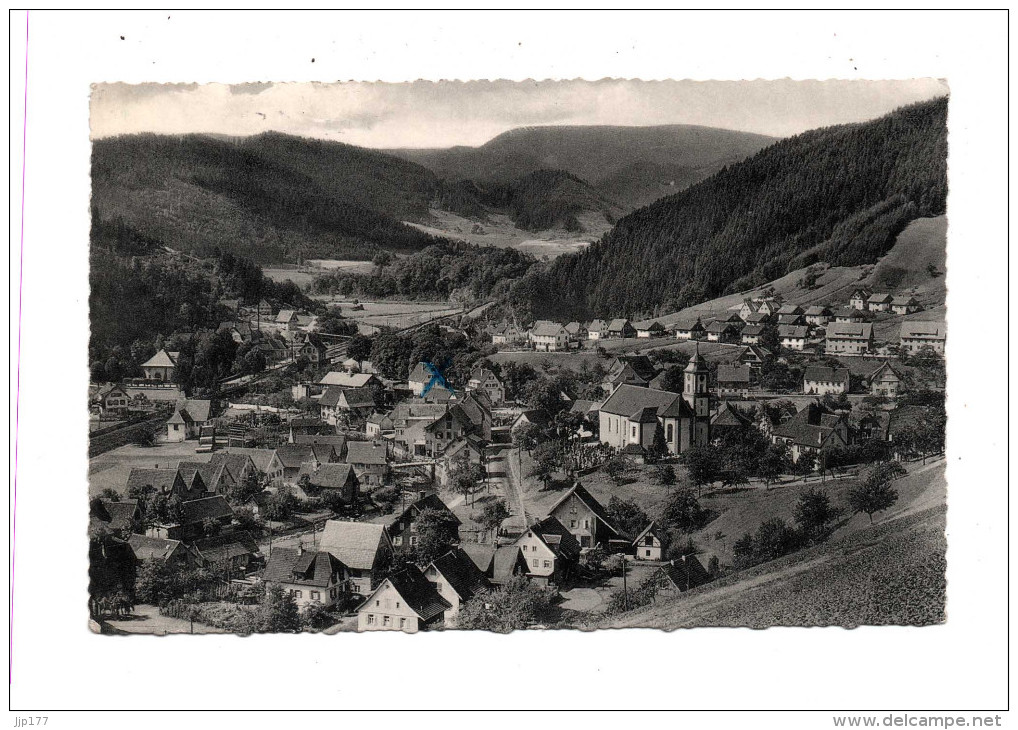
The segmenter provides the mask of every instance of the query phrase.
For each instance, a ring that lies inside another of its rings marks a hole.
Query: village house
[[[782,313],[777,315],[777,323],[780,325],[805,325],[805,318],[803,314]]]
[[[873,349],[874,343],[873,327],[872,323],[844,324],[834,322],[827,327],[826,334],[825,351],[830,354],[839,354],[860,355],[868,353]]]
[[[457,547],[430,563],[424,571],[425,578],[434,585],[437,592],[450,604],[450,608],[446,610],[444,619],[446,627],[455,627],[459,611],[462,605],[490,586],[488,579],[468,555]]]
[[[203,564],[227,578],[242,577],[255,567],[257,561],[261,559],[261,554],[253,537],[247,531],[232,529],[222,534],[197,538],[193,545]]]
[[[836,311],[834,315],[834,321],[837,323],[861,323],[866,321],[865,317],[862,313],[863,310],[851,307],[845,307]]]
[[[890,293],[873,293],[867,300],[867,310],[873,312],[886,312],[891,310],[891,304],[894,298]]]
[[[659,561],[663,558],[664,540],[664,532],[652,521],[647,527],[642,530],[632,543],[634,550],[634,556],[636,560],[649,561]]]
[[[462,523],[436,494],[432,493],[420,497],[401,512],[376,518],[372,521],[383,525],[394,548],[407,547],[413,548],[417,546],[418,537],[417,521],[422,511],[431,510],[445,514],[457,527]]]
[[[527,341],[527,334],[513,323],[508,323],[495,328],[492,332],[492,343],[498,345],[512,345]]]
[[[608,322],[601,319],[593,319],[587,327],[588,337],[589,340],[598,340],[608,338]]]
[[[300,543],[297,548],[274,548],[263,572],[262,580],[269,586],[277,585],[293,597],[299,609],[303,610],[312,604],[318,604],[325,608],[332,608],[342,601],[345,593],[346,569],[340,561],[328,552],[308,550]]]
[[[688,320],[676,323],[673,330],[675,338],[682,340],[703,340],[706,336],[706,330],[698,317],[697,319],[692,320]]]
[[[532,425],[542,429],[546,429],[553,425],[553,421],[550,415],[545,411],[541,409],[529,409],[521,412],[513,421],[510,427],[510,433],[514,433],[520,428],[527,425]]]
[[[578,563],[581,552],[580,544],[562,523],[554,517],[549,516],[526,529],[513,545],[519,547],[528,565],[528,577],[543,585],[560,583],[569,578]]]
[[[727,364],[719,364],[717,371],[718,395],[723,396],[733,396],[748,397],[752,379],[750,367],[746,366]]]
[[[223,458],[227,456],[232,460],[236,460],[240,457],[245,457],[250,460],[250,464],[246,466],[247,470],[253,468],[255,474],[259,477],[265,477],[274,454],[274,450],[266,448],[255,448],[231,446],[226,452],[214,452],[210,461]],[[238,475],[238,471],[231,466],[231,473],[239,480],[245,479],[247,475]]]
[[[261,299],[256,308],[256,312],[259,316],[263,318],[272,316],[273,312],[273,308],[271,304],[264,299]]]
[[[111,532],[122,535],[133,533],[135,529],[141,526],[142,516],[137,499],[121,499],[117,501],[113,501],[106,499],[100,499],[101,507],[90,511],[90,525],[95,525],[101,523],[103,527]]]
[[[419,439],[415,439],[413,454],[417,456],[436,457],[441,455],[447,447],[473,430],[473,425],[467,413],[458,403],[448,408],[443,415],[423,427],[423,438],[424,442],[423,453],[421,452]]]
[[[720,320],[713,320],[706,328],[706,339],[711,342],[728,343],[736,342],[739,338],[739,333],[738,329],[732,322]]]
[[[337,458],[333,447],[329,444],[280,444],[275,450],[267,468],[267,474],[270,482],[277,484],[293,484],[297,482],[303,464],[311,464],[316,470],[321,464],[333,462]]]
[[[452,608],[451,604],[439,594],[437,589],[415,565],[408,564],[405,568],[386,577],[358,609],[358,631],[392,630],[415,633],[443,623],[446,611]]]
[[[561,351],[568,349],[570,336],[561,324],[548,321],[537,321],[530,332],[530,338],[535,350],[547,352]]]
[[[228,527],[233,520],[233,510],[222,495],[214,495],[191,499],[181,502],[177,520],[149,525],[145,534],[155,537],[179,540],[189,544],[204,536],[206,520],[217,523],[220,529]]]
[[[514,576],[523,576],[528,574],[529,566],[519,546],[513,545],[498,546],[488,543],[473,543],[467,542],[460,545],[459,550],[468,557],[483,574],[492,585],[503,585]]]
[[[832,312],[830,308],[820,305],[814,305],[807,308],[804,314],[805,320],[807,324],[815,326],[825,326],[830,320],[832,316]]]
[[[181,570],[196,567],[201,563],[201,559],[194,551],[179,540],[160,538],[139,534],[131,534],[127,542],[136,559],[140,563],[151,560],[161,562],[174,569]]]
[[[772,357],[772,353],[768,350],[758,345],[749,345],[742,348],[739,354],[734,361],[742,365],[748,366],[755,377],[758,373],[767,359]]]
[[[859,288],[853,292],[849,300],[850,307],[856,310],[862,311],[868,309],[868,301],[873,292],[867,288]]]
[[[373,412],[375,406],[374,391],[369,388],[353,388],[327,387],[318,402],[322,420],[334,426],[344,415],[365,418]]]
[[[368,417],[365,426],[365,433],[371,439],[375,440],[387,436],[395,435],[395,425],[393,420],[388,414],[380,413],[375,413]]]
[[[581,548],[592,548],[599,544],[607,545],[609,540],[621,537],[618,529],[614,526],[603,505],[579,482],[575,482],[573,486],[549,508],[548,515],[558,520],[578,542]]]
[[[181,461],[177,467],[185,481],[191,480],[193,471],[199,472],[202,480],[210,493],[228,495],[233,488],[239,483],[230,471],[225,463],[220,461],[214,464],[210,462]]]
[[[352,466],[358,479],[362,485],[371,486],[381,486],[388,472],[388,449],[383,443],[372,441],[360,442],[352,441],[347,444],[346,462]]]
[[[773,429],[772,436],[772,443],[787,445],[793,462],[797,462],[805,454],[818,454],[833,448],[848,446],[849,434],[845,419],[841,416],[825,413],[816,403],[810,403],[789,420]]]
[[[716,441],[723,440],[727,435],[753,425],[753,419],[729,401],[723,401],[711,420],[711,437]]]
[[[611,339],[627,339],[636,337],[636,330],[628,319],[619,318],[611,320],[608,326],[607,337]]]
[[[249,322],[232,320],[220,322],[216,332],[228,332],[233,340],[239,344],[251,341],[252,337],[252,329]]]
[[[492,404],[498,405],[505,401],[505,390],[503,384],[493,372],[487,368],[481,367],[475,367],[471,372],[467,385],[467,391],[480,391],[484,393]]]
[[[576,343],[580,343],[588,338],[588,330],[585,324],[577,321],[571,321],[564,326],[571,342]]]
[[[436,373],[428,364],[419,361],[408,376],[408,384],[414,396],[421,396],[425,389],[432,385],[440,385],[437,378]]]
[[[759,312],[752,313],[745,316],[740,316],[745,324],[750,325],[761,325],[770,322],[772,318],[772,315],[763,311],[757,311]]]
[[[199,472],[195,471],[186,478],[174,464],[174,468],[132,468],[129,473],[124,492],[129,494],[131,490],[143,490],[149,486],[158,493],[175,497],[181,501],[198,499],[208,495],[208,491]]]
[[[608,370],[602,383],[602,387],[608,395],[615,390],[618,386],[623,384],[641,387],[647,387],[659,374],[649,357],[633,355],[628,356],[623,355],[614,358],[608,366]]]
[[[810,366],[805,369],[803,380],[803,394],[819,395],[848,393],[850,388],[850,371],[846,368],[837,368],[818,366]]]
[[[348,439],[346,435],[333,433],[294,433],[292,439],[292,443],[300,445],[331,445],[335,454],[336,459],[341,460],[345,458]]]
[[[805,349],[808,335],[808,327],[804,325],[779,324],[778,329],[778,336],[782,347],[791,350],[801,351]]]
[[[662,337],[667,334],[666,328],[657,321],[654,321],[648,324],[643,324],[636,327],[636,333],[638,338],[645,338]]]
[[[894,313],[900,315],[908,315],[922,310],[922,306],[915,297],[908,295],[900,295],[894,297],[891,303],[891,308]]]
[[[297,351],[297,356],[302,356],[308,359],[311,364],[317,369],[322,367],[328,364],[328,354],[329,345],[321,336],[315,333],[307,333],[304,336]]]
[[[164,349],[160,349],[155,355],[140,366],[146,380],[168,381],[172,381],[176,366],[177,359],[179,356],[179,352],[168,352]]]
[[[868,382],[871,395],[891,398],[895,398],[905,389],[901,378],[886,359],[879,367],[868,376]]]
[[[945,352],[946,342],[946,323],[931,321],[907,321],[902,323],[900,331],[900,345],[903,352],[914,354],[924,347],[929,347],[936,353],[942,356]]]
[[[745,299],[736,311],[741,320],[748,323],[748,317],[758,314],[760,311],[760,304],[749,299]]]
[[[352,466],[347,463],[322,463],[315,469],[312,464],[304,464],[297,477],[298,483],[304,474],[308,474],[310,486],[332,494],[338,494],[345,505],[352,506],[356,504],[359,498],[360,490],[360,482]]]
[[[748,324],[742,329],[740,337],[742,344],[750,345],[759,343],[764,330],[764,326],[757,324]]]
[[[704,584],[710,581],[710,576],[699,560],[695,555],[690,554],[671,561],[662,567],[656,577],[658,582],[658,595],[667,596],[686,591]]]
[[[223,467],[225,473],[229,473],[235,484],[242,484],[248,480],[252,474],[257,477],[259,472],[252,459],[246,455],[220,451],[213,454],[208,463],[209,466],[214,468]]]
[[[210,422],[211,410],[211,401],[200,399],[188,399],[176,409],[173,415],[167,422],[167,442],[180,442],[190,438],[197,438],[202,428]]]
[[[98,398],[101,412],[109,414],[124,414],[130,409],[132,398],[121,385],[112,384],[104,388],[101,388],[98,393]]]
[[[801,316],[805,313],[801,306],[790,303],[786,303],[781,305],[777,312],[779,317],[783,315],[788,316]]]
[[[318,381],[318,385],[323,388],[333,387],[341,389],[346,388],[353,389],[374,388],[382,385],[381,381],[373,374],[369,373],[353,373],[342,371],[331,371],[325,375]]]
[[[347,568],[348,587],[353,594],[367,595],[380,580],[384,571],[391,562],[393,552],[391,543],[382,524],[330,520],[325,523],[318,550],[329,553]]]

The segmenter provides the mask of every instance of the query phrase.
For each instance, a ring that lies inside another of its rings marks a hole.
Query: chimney
[[[303,543],[301,542],[300,541],[297,547],[297,554],[298,556],[302,556],[304,552]]]

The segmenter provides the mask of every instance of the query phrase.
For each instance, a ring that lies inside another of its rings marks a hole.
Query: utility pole
[[[622,572],[623,584],[624,606],[625,611],[629,610],[627,582],[627,564],[624,554],[622,556]]]

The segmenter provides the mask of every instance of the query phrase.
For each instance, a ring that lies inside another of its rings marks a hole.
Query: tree
[[[787,447],[783,444],[776,444],[770,446],[764,454],[760,458],[757,465],[757,475],[765,481],[765,484],[769,486],[777,477],[789,470],[791,463],[788,453]]]
[[[794,512],[794,519],[805,540],[812,542],[817,542],[825,538],[833,524],[841,513],[839,509],[833,507],[826,492],[812,488],[802,494],[797,501]]]
[[[458,520],[449,512],[445,510],[426,508],[419,511],[415,521],[418,541],[415,549],[419,563],[426,564],[446,553],[458,539]]]
[[[502,587],[482,591],[464,604],[460,610],[457,621],[458,627],[462,629],[478,629],[505,633],[526,628],[545,619],[549,613],[551,602],[551,593],[530,581],[526,576],[513,576]]]
[[[800,536],[780,518],[773,518],[761,523],[753,539],[754,559],[757,563],[776,559],[796,550],[801,543]]]
[[[557,444],[550,441],[543,441],[536,446],[533,452],[535,464],[531,476],[537,477],[542,483],[545,489],[547,489],[554,473],[560,466],[560,452]]]
[[[287,486],[282,486],[273,494],[267,499],[263,511],[265,519],[276,522],[284,522],[290,519],[297,505],[298,500],[292,489]]]
[[[258,631],[272,633],[296,633],[300,631],[302,626],[301,617],[294,596],[277,584],[272,584],[267,589],[259,611]]]
[[[620,498],[613,494],[605,508],[614,527],[629,539],[634,539],[651,521],[648,515],[633,501]]]
[[[691,489],[682,489],[672,495],[665,508],[663,516],[665,522],[684,533],[690,533],[702,528],[711,521],[715,515],[713,512],[702,507]]]
[[[674,467],[670,463],[656,467],[655,472],[655,479],[657,483],[663,486],[671,486],[675,484],[677,479]]]
[[[908,473],[899,462],[886,462],[876,466],[871,470],[862,484],[850,490],[848,494],[849,505],[855,513],[867,513],[872,525],[874,513],[888,509],[898,501],[898,492],[889,484],[894,480]]]
[[[713,446],[695,446],[682,453],[680,459],[686,466],[692,483],[696,486],[699,494],[703,487],[714,482],[719,477],[719,462],[718,455]]]
[[[111,502],[120,502],[120,497],[119,493],[115,490],[108,487],[103,489],[100,495],[101,498]]]
[[[669,453],[668,449],[668,445],[665,439],[664,429],[662,424],[658,422],[655,429],[652,444],[649,450],[649,455],[653,461],[666,457]]]
[[[492,532],[498,529],[504,520],[510,516],[510,511],[506,504],[503,500],[496,500],[485,503],[480,514],[474,517],[474,520],[484,527],[487,531]]]
[[[605,465],[605,472],[614,483],[619,487],[623,484],[628,465],[623,457],[619,456],[615,456],[608,461]]]
[[[347,348],[347,353],[348,357],[360,362],[370,359],[372,347],[372,338],[358,333],[354,335],[349,342]]]
[[[543,434],[540,428],[534,424],[530,423],[524,423],[512,430],[512,441],[515,448],[525,450],[529,453],[536,447]]]
[[[781,344],[777,324],[772,322],[768,322],[763,325],[760,333],[759,340],[760,346],[769,351],[775,356],[779,355],[781,348]]]
[[[666,369],[663,374],[660,386],[663,391],[682,394],[684,385],[684,376],[682,367],[674,366]]]

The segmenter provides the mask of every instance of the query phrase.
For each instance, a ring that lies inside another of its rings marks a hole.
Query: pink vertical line
[[[11,560],[9,631],[9,686],[13,681],[13,636],[14,574],[16,543],[17,480],[18,472],[18,429],[20,417],[20,369],[22,302],[24,233],[25,176],[27,153],[27,119],[29,11],[26,10],[25,82],[23,124],[23,159],[22,182],[21,219],[19,262],[18,339],[18,354],[16,392],[16,413],[14,467],[14,493],[13,498],[11,543],[12,547]]]

